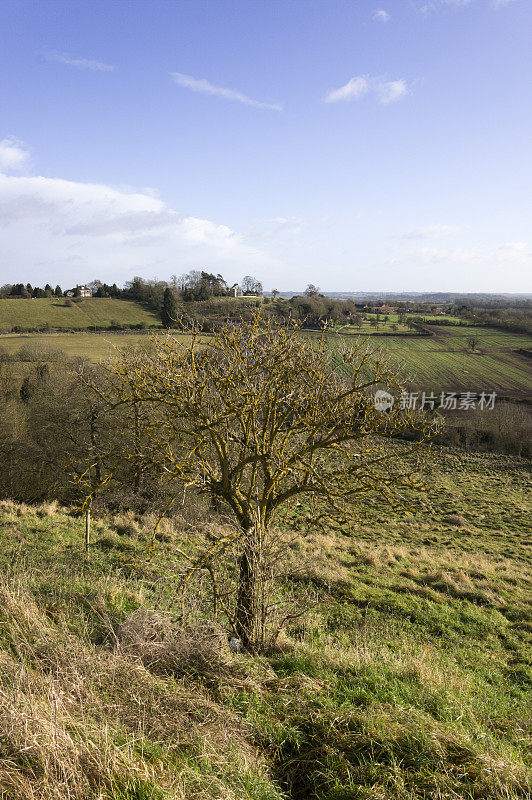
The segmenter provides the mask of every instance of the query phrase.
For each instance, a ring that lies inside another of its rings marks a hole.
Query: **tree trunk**
[[[245,539],[243,551],[239,560],[239,579],[237,591],[235,619],[237,632],[241,640],[243,648],[249,651],[255,649],[260,620],[259,594],[260,582],[260,547],[261,537],[254,528]]]

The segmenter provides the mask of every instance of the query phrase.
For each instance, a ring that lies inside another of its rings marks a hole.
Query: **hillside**
[[[307,603],[307,615],[294,619],[274,649],[260,658],[229,653],[223,633],[223,617],[213,619],[205,581],[199,579],[186,599],[186,619],[174,593],[183,549],[194,547],[199,538],[223,535],[223,524],[207,506],[193,503],[163,522],[151,559],[144,555],[156,518],[129,513],[95,520],[90,560],[83,558],[83,523],[52,504],[32,507],[0,502],[0,695],[0,795],[7,800],[185,800],[454,800],[531,798],[532,786],[532,562],[528,532],[530,479],[525,460],[439,449],[424,455],[429,492],[413,518],[405,519],[374,503],[364,520],[344,530],[300,533],[305,507],[295,504],[286,516],[282,535],[287,545],[278,586],[279,595]]]
[[[9,332],[16,330],[55,329],[60,330],[82,330],[107,329],[113,326],[122,327],[138,326],[143,327],[160,327],[160,317],[132,301],[109,298],[101,299],[92,298],[74,302],[61,298],[0,299],[0,331]]]

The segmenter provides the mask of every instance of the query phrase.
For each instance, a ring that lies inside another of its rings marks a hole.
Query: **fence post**
[[[87,557],[89,556],[90,536],[91,515],[90,506],[88,506],[86,510],[85,517],[85,553]]]

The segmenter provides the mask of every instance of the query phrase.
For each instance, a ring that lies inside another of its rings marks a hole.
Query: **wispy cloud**
[[[433,264],[449,262],[460,265],[475,264],[483,265],[490,264],[498,266],[530,266],[532,262],[532,251],[529,243],[518,241],[516,242],[507,242],[495,248],[488,248],[480,246],[462,247],[449,250],[440,250],[435,248],[425,247],[421,248],[417,254],[421,261],[426,264]]]
[[[257,108],[278,111],[283,111],[282,106],[278,104],[271,104],[258,101],[238,91],[231,89],[214,85],[205,79],[198,79],[186,74],[174,72],[171,76],[175,83],[183,87],[199,93],[221,97],[225,99],[242,103]]]
[[[449,235],[458,233],[462,230],[461,226],[441,224],[433,224],[425,227],[408,231],[401,236],[402,239],[411,240],[439,239]]]
[[[420,12],[424,14],[427,14],[440,8],[446,6],[466,7],[472,3],[472,0],[429,0],[418,7]],[[506,6],[515,0],[490,0],[491,8],[498,9]]]
[[[82,70],[97,71],[104,72],[113,71],[116,67],[96,60],[81,58],[73,58],[65,54],[52,52],[46,55],[47,60],[56,62]]]
[[[386,23],[390,20],[391,16],[385,9],[379,9],[374,12],[373,16],[373,20],[381,22]]]
[[[289,217],[277,217],[261,221],[245,232],[247,239],[268,240],[280,237],[297,235],[303,232],[309,226],[309,221],[300,217],[293,216]]]
[[[330,103],[344,101],[358,100],[369,93],[373,93],[381,104],[386,105],[404,98],[409,92],[406,82],[402,79],[391,81],[384,80],[383,78],[372,77],[368,75],[364,75],[354,77],[344,85],[336,89],[330,91],[324,98],[325,102]]]
[[[13,137],[9,137],[0,141],[0,172],[14,172],[22,170],[27,165],[30,156],[26,145]]]
[[[395,102],[405,97],[408,93],[408,89],[406,83],[403,79],[399,80],[379,83],[376,90],[380,103],[386,105],[390,103]]]
[[[348,81],[346,84],[337,89],[330,91],[325,98],[325,102],[330,103],[340,101],[358,99],[368,93],[370,89],[369,76],[357,76]]]

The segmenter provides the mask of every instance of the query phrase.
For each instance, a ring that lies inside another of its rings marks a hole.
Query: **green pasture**
[[[11,356],[18,353],[21,349],[30,355],[29,360],[37,360],[55,355],[59,351],[70,357],[80,356],[95,361],[109,358],[116,354],[117,349],[149,344],[154,333],[136,334],[106,332],[102,333],[29,334],[25,335],[6,335],[0,336],[0,354],[3,352]],[[31,357],[34,353],[36,358]]]
[[[160,326],[161,322],[158,316],[132,301],[109,298],[88,298],[75,301],[64,298],[35,298],[31,299],[0,299],[0,331],[11,332],[15,326],[23,329],[48,327],[54,329],[79,329],[104,328],[115,324],[119,326],[136,324],[148,327]]]
[[[484,391],[519,397],[530,397],[532,390],[532,378],[531,361],[516,351],[521,348],[531,348],[532,337],[522,334],[501,332],[493,329],[466,326],[441,328],[434,326],[434,336],[383,337],[373,340],[377,347],[390,355],[392,362],[408,376],[413,384],[426,391]],[[472,353],[466,342],[471,335],[478,337],[478,348]]]
[[[397,335],[373,336],[375,328],[363,327],[360,331],[352,325],[341,330],[343,335],[331,334],[330,343],[343,341],[354,343],[358,340],[369,341],[374,348],[388,354],[393,364],[408,377],[413,385],[428,392],[457,391],[496,392],[501,395],[528,399],[532,393],[532,379],[531,360],[517,351],[532,348],[532,337],[523,334],[498,331],[494,329],[468,326],[433,327],[434,336],[424,336],[400,331]],[[152,333],[106,333],[52,333],[0,336],[0,353],[15,354],[22,348],[29,348],[46,353],[62,351],[69,357],[80,356],[96,361],[110,357],[120,348],[149,343]],[[467,340],[472,334],[478,338],[477,349],[471,353]],[[378,331],[384,333],[384,325]],[[304,335],[315,335],[306,331]],[[126,301],[115,301],[120,304]]]

